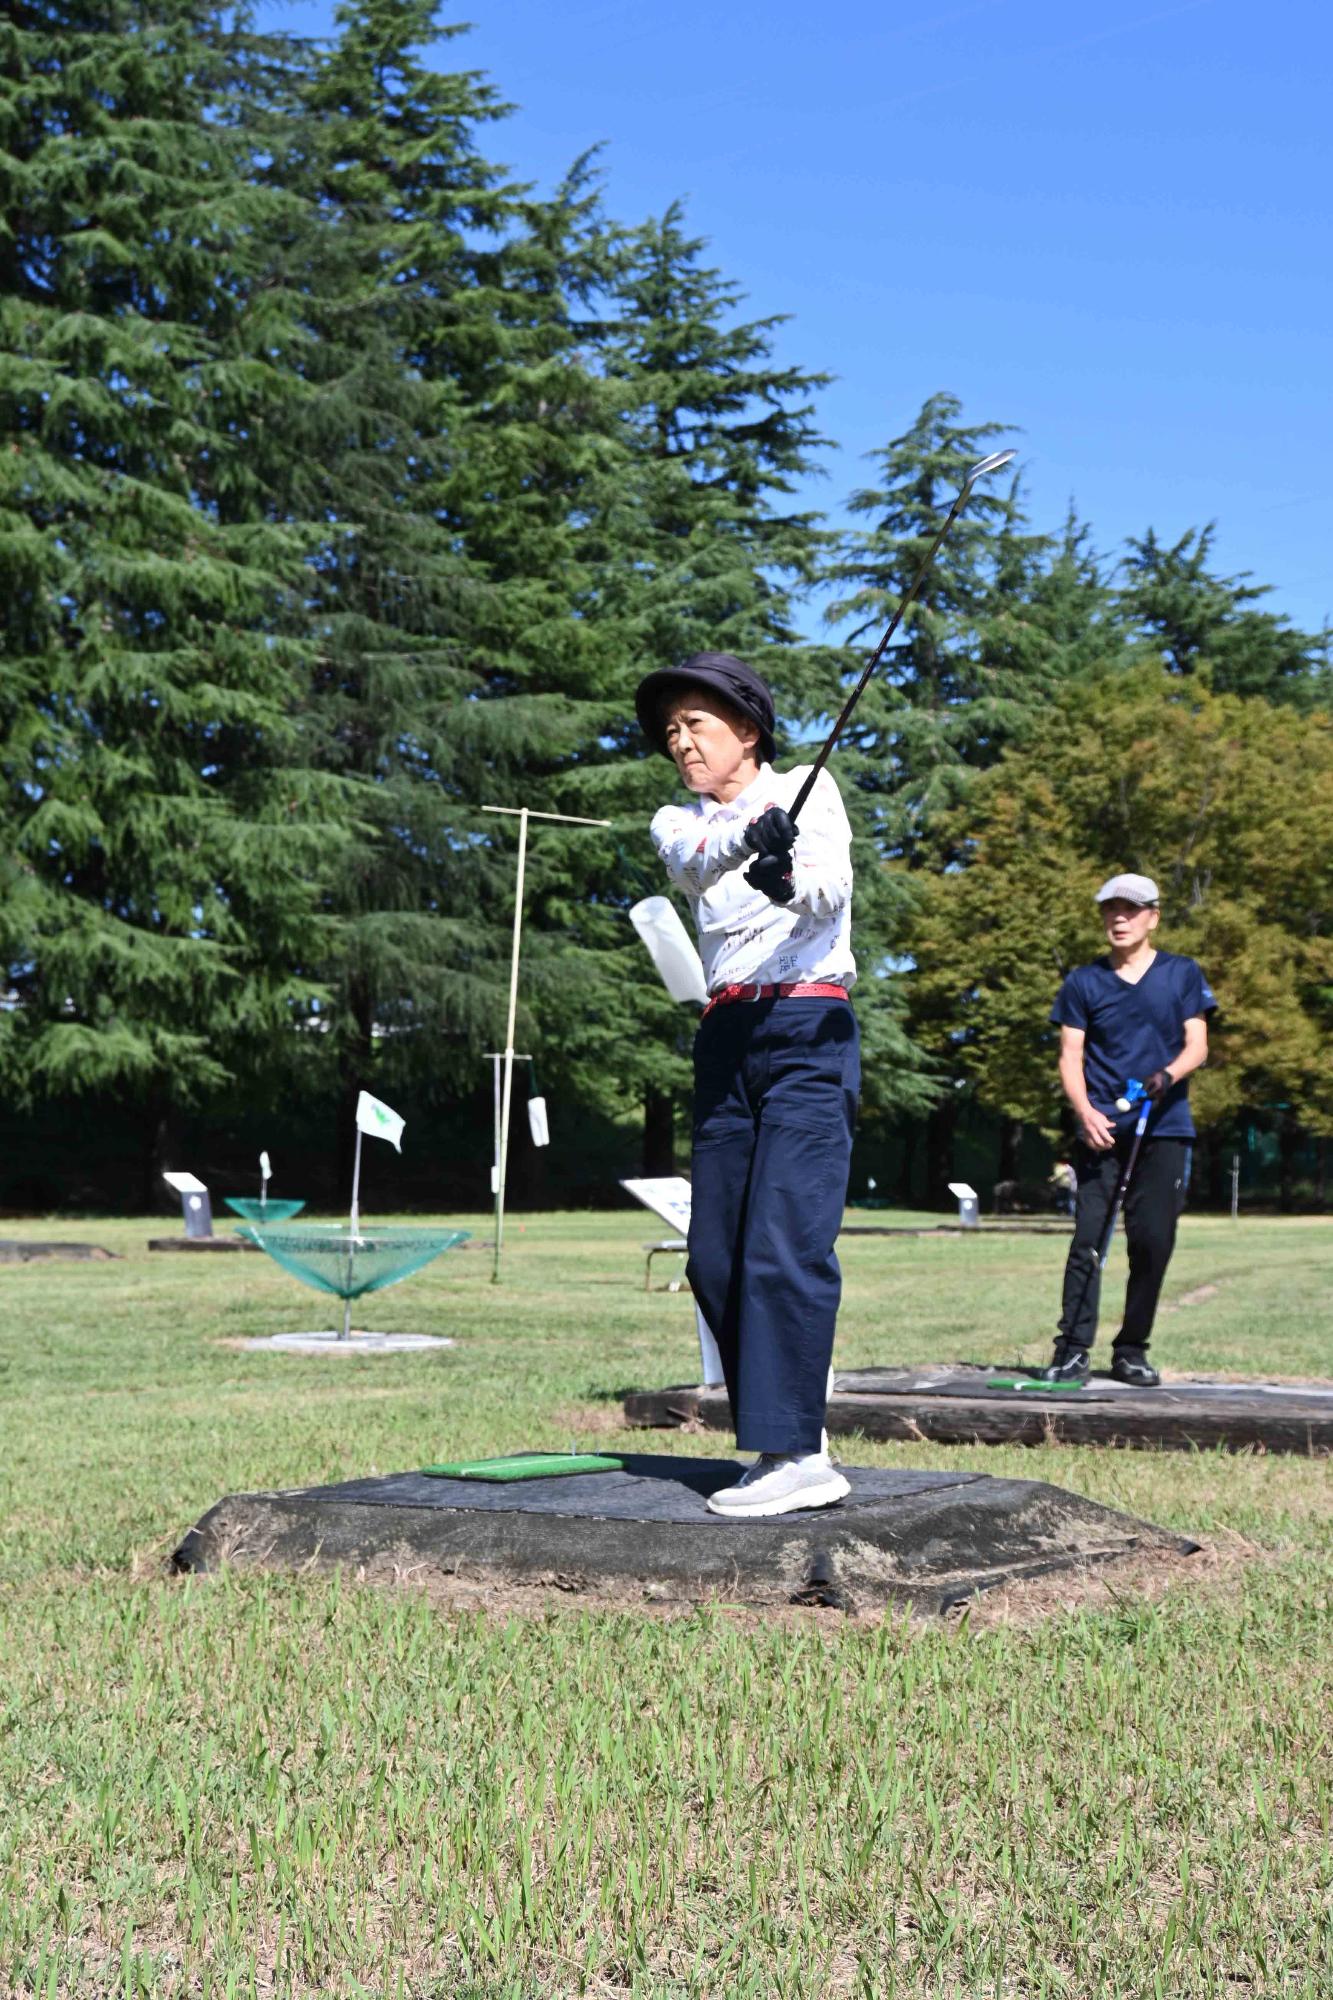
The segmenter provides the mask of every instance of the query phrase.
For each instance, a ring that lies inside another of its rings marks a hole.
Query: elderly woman
[[[850,1489],[829,1458],[823,1424],[841,1279],[834,1248],[845,1202],[859,1083],[859,1036],[847,995],[856,975],[850,940],[850,829],[836,784],[823,771],[795,827],[787,814],[805,773],[774,771],[774,703],[768,687],[752,669],[729,654],[702,653],[645,677],[635,696],[638,719],[650,742],[673,761],[691,802],[664,806],[652,820],[652,838],[673,885],[685,892],[694,913],[709,995],[696,1040],[689,1280],[719,1347],[739,1449],[759,1454],[737,1484],[710,1495],[708,1508],[729,1518],[762,1517],[830,1505]]]

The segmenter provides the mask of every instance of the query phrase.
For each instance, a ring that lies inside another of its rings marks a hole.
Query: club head
[[[964,483],[964,490],[969,489],[978,478],[994,473],[1010,463],[1016,456],[1016,447],[994,453],[984,458],[973,465],[967,474]]]

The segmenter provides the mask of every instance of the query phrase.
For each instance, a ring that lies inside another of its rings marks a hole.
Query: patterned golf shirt
[[[673,885],[686,892],[693,910],[708,991],[715,992],[730,984],[825,982],[851,987],[857,975],[850,940],[852,883],[851,830],[836,783],[825,769],[801,811],[794,854],[795,900],[780,906],[744,881],[745,869],[754,858],[743,842],[747,826],[773,804],[789,810],[810,767],[779,774],[766,762],[747,789],[728,805],[706,798],[661,807],[651,823],[651,836]]]

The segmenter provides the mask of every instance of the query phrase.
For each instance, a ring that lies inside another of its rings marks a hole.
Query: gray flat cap
[[[1103,884],[1096,894],[1095,900],[1099,905],[1117,898],[1144,907],[1158,905],[1160,899],[1157,885],[1151,878],[1137,873],[1127,872],[1114,875]]]

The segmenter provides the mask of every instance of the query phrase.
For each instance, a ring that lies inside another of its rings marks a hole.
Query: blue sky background
[[[589,145],[603,142],[609,211],[631,223],[681,197],[715,264],[744,287],[753,316],[789,312],[779,357],[838,376],[818,404],[823,431],[839,443],[809,498],[837,518],[841,496],[870,475],[860,456],[906,428],[926,395],[949,388],[972,418],[1018,425],[1035,522],[1056,528],[1072,494],[1104,551],[1151,525],[1165,538],[1216,518],[1219,562],[1276,586],[1268,604],[1313,630],[1333,611],[1333,491],[1326,482],[1333,451],[1333,163],[1328,96],[1333,64],[1333,8],[1316,0],[1179,0],[1175,5],[1027,0],[814,5],[805,0],[607,4],[607,0],[475,0],[445,20],[474,18],[474,30],[440,53],[441,65],[483,70],[517,112],[482,136],[483,151],[545,188]],[[263,25],[319,34],[332,26],[332,0],[262,1]]]

